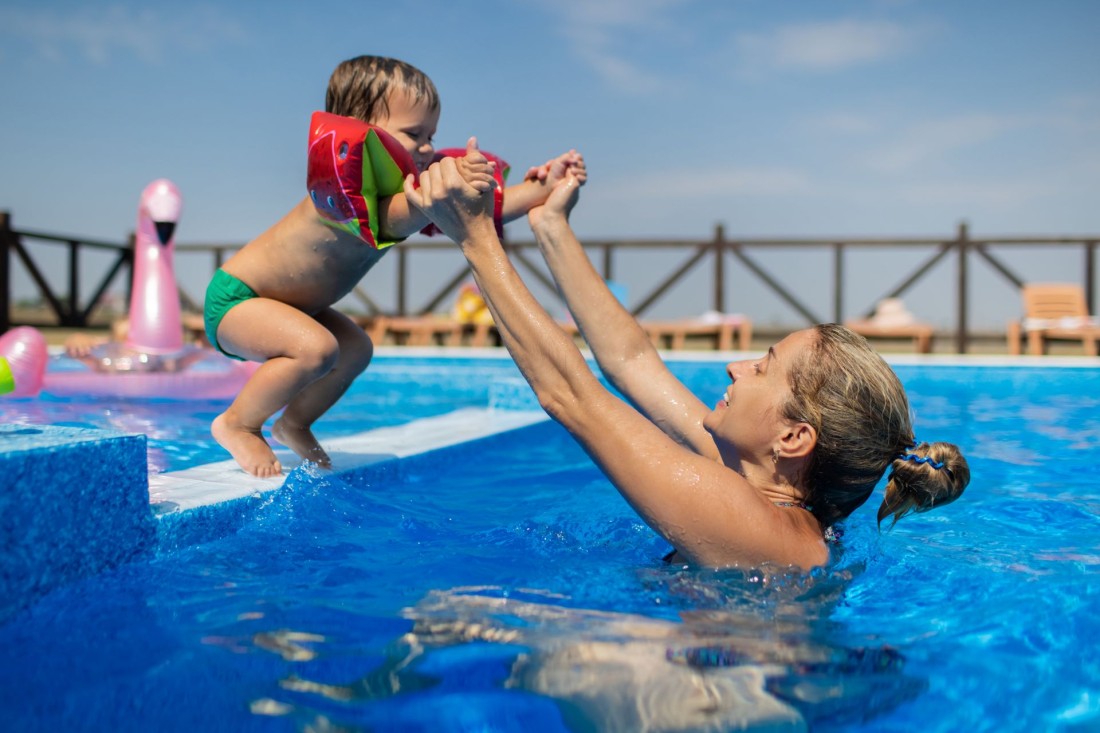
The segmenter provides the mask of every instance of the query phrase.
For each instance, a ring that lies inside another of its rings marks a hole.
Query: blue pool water
[[[405,460],[397,474],[354,484],[332,476],[304,473],[254,508],[233,531],[203,543],[162,549],[150,557],[56,590],[0,627],[0,717],[6,730],[229,731],[561,731],[599,729],[684,728],[699,708],[712,709],[726,730],[738,716],[771,715],[816,731],[1100,730],[1100,484],[1095,467],[1100,445],[1100,368],[898,366],[915,410],[918,438],[955,441],[969,458],[974,479],[963,499],[944,510],[903,520],[892,532],[876,531],[877,494],[849,520],[833,566],[804,576],[774,570],[692,571],[659,563],[668,547],[641,522],[560,428],[548,423]],[[382,356],[318,430],[326,438],[487,403],[489,381],[516,375],[509,361]],[[149,432],[151,469],[172,471],[225,457],[204,434],[218,403],[74,404],[44,400],[0,402],[0,422],[43,421]],[[724,389],[720,364],[682,361],[673,368],[708,404]]]

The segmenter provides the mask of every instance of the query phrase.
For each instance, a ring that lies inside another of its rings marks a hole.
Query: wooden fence
[[[954,340],[956,352],[966,353],[972,337],[969,308],[972,260],[978,257],[1016,289],[1028,281],[1005,263],[1000,251],[1015,248],[1040,248],[1055,244],[1081,249],[1083,283],[1091,313],[1096,313],[1095,257],[1100,236],[971,237],[966,224],[960,224],[951,238],[728,238],[720,225],[709,240],[587,240],[584,245],[605,278],[615,279],[617,255],[632,250],[670,250],[678,253],[681,262],[629,306],[639,318],[695,269],[709,268],[712,309],[725,313],[730,265],[741,268],[794,310],[807,324],[844,319],[849,254],[862,249],[917,249],[929,252],[922,261],[907,271],[898,272],[898,281],[884,284],[881,294],[871,301],[865,314],[869,316],[877,299],[902,296],[946,258],[956,258]],[[12,262],[18,258],[36,286],[38,293],[60,326],[86,327],[92,312],[120,277],[128,292],[132,262],[131,242],[104,242],[12,228],[11,214],[0,211],[0,304],[0,333],[19,323],[12,323]],[[455,250],[449,242],[413,240],[395,248],[395,306],[384,309],[360,288],[353,293],[368,313],[402,316],[434,312],[470,274],[461,265],[418,306],[410,305],[411,259],[428,250]],[[815,304],[805,302],[780,275],[765,268],[758,255],[776,249],[830,252],[831,303]],[[534,241],[506,242],[512,262],[556,296],[556,288],[541,266]],[[54,292],[35,255],[44,247],[67,248],[66,292]],[[86,298],[82,292],[81,253],[88,250],[107,250],[112,263]],[[242,244],[176,244],[177,255],[209,255],[211,273]],[[181,289],[184,306],[198,311],[200,299]]]

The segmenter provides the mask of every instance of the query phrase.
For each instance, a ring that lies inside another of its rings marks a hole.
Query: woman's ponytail
[[[969,466],[956,445],[950,443],[938,442],[933,444],[923,443],[894,459],[885,490],[885,497],[877,513],[879,525],[888,516],[894,516],[891,525],[910,512],[924,512],[950,503],[960,497],[970,480]]]

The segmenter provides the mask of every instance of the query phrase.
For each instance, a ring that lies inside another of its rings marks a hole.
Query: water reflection
[[[926,683],[905,673],[902,653],[873,639],[850,639],[827,617],[841,595],[844,576],[813,578],[755,571],[715,583],[715,573],[675,573],[671,578],[673,593],[724,599],[703,610],[683,610],[675,620],[561,605],[569,599],[491,587],[434,590],[403,612],[413,628],[392,644],[382,665],[349,684],[332,684],[291,675],[280,682],[281,688],[351,705],[378,705],[433,688],[459,684],[468,689],[474,666],[500,667],[498,687],[552,698],[570,730],[693,731],[742,729],[803,730],[825,721],[835,724],[862,722],[919,695]]]

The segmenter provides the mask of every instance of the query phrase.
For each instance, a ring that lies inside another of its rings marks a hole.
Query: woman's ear
[[[780,449],[783,456],[793,458],[808,457],[816,447],[817,437],[816,430],[806,422],[798,422],[790,425],[780,438]]]

